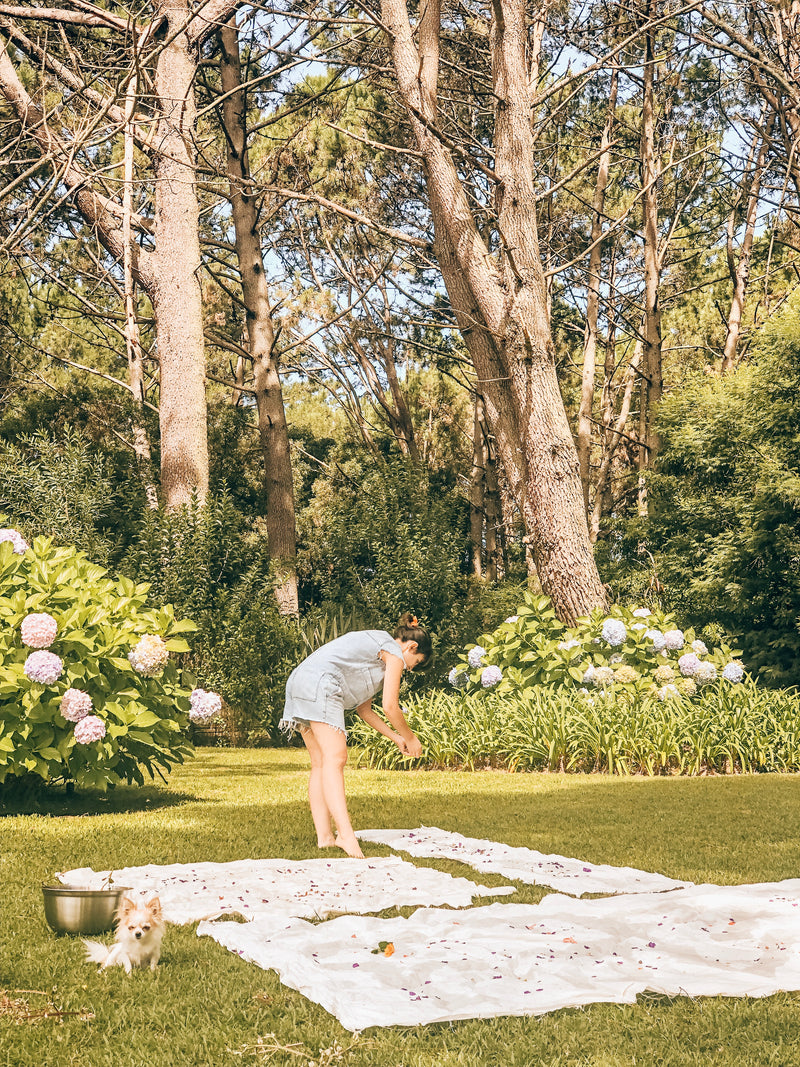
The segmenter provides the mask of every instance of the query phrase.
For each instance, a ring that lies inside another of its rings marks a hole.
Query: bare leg
[[[322,797],[327,810],[335,823],[337,831],[336,844],[353,858],[365,858],[360,845],[354,833],[347,810],[344,781],[344,769],[347,759],[346,737],[341,731],[324,723],[311,722],[310,729],[321,753],[321,767],[320,780]]]
[[[311,764],[311,770],[308,788],[308,794],[312,817],[317,835],[317,843],[320,848],[334,847],[336,843],[331,824],[331,814],[325,801],[322,785],[322,777],[323,755],[322,750],[310,728],[302,728],[301,735],[309,753]]]

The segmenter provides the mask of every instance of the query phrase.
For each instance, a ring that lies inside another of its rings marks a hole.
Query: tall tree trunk
[[[495,161],[497,224],[502,259],[499,270],[480,235],[450,151],[435,133],[439,54],[440,0],[428,0],[419,23],[419,49],[415,44],[405,0],[381,0],[382,21],[390,35],[397,82],[423,162],[434,225],[436,255],[456,318],[474,364],[502,463],[520,506],[540,582],[560,618],[569,622],[608,602],[592,556],[576,452],[559,389],[547,310],[547,290],[538,242],[533,167],[532,113],[534,85],[527,64],[528,31],[524,0],[494,0],[492,5],[491,46],[495,105]]]
[[[253,362],[254,382],[264,467],[267,504],[267,528],[270,556],[276,567],[276,597],[281,615],[298,615],[298,601],[296,562],[296,520],[290,446],[280,377],[275,350],[275,338],[258,225],[258,215],[248,163],[246,105],[242,82],[238,32],[235,16],[219,31],[223,121],[227,143],[227,165],[236,244],[246,316],[249,352]]]
[[[721,371],[724,375],[734,369],[741,330],[742,315],[749,278],[755,228],[759,203],[761,182],[767,158],[775,116],[770,114],[750,182],[745,220],[745,228],[738,263],[734,262],[733,242],[736,214],[736,206],[731,212],[728,225],[727,246],[728,263],[733,285],[733,291],[727,325],[726,337],[722,359]],[[760,135],[758,133],[753,143],[753,153]]]
[[[644,29],[644,55],[642,124],[640,148],[643,197],[644,265],[643,366],[641,418],[641,457],[640,506],[646,510],[646,483],[642,472],[654,463],[660,444],[655,427],[655,418],[662,393],[661,312],[659,300],[660,260],[658,237],[659,198],[658,181],[661,172],[657,160],[655,130],[655,86],[656,64],[654,46],[655,31],[649,26]],[[655,16],[653,0],[649,0],[646,11],[648,19]]]
[[[615,115],[618,86],[618,69],[612,71],[607,115],[601,138],[601,153],[599,160],[593,200],[591,235],[591,247],[587,287],[587,302],[582,374],[581,398],[578,416],[577,435],[577,450],[585,505],[588,514],[590,505],[592,417],[594,399],[597,352],[598,323],[604,206],[611,159],[610,147]]]
[[[88,228],[121,265],[129,255],[131,276],[149,295],[155,314],[160,370],[161,487],[166,507],[176,508],[196,497],[204,499],[208,485],[207,427],[202,312],[197,274],[199,267],[198,211],[192,143],[194,112],[192,83],[196,62],[183,29],[190,9],[185,5],[160,8],[165,20],[159,31],[165,41],[157,60],[155,104],[160,115],[151,146],[156,182],[155,250],[146,252],[126,238],[123,205],[93,187],[92,177],[75,162],[73,146],[63,140],[25,89],[5,48],[0,49],[0,92],[13,109],[26,136],[69,189]],[[137,367],[133,368],[132,388],[136,388]]]
[[[472,466],[470,481],[470,525],[471,569],[473,574],[479,578],[483,577],[483,553],[485,502],[485,455],[482,413],[483,402],[479,392],[474,394],[473,425]]]
[[[202,502],[208,491],[207,413],[205,391],[205,364],[200,271],[199,219],[193,139],[196,114],[193,83],[197,62],[195,48],[190,44],[185,28],[192,16],[188,0],[159,0],[156,11],[163,19],[156,36],[162,44],[157,58],[155,83],[159,116],[153,145],[155,184],[156,246],[153,252],[153,284],[150,293],[157,332],[160,375],[161,482],[164,501],[169,510],[189,503],[195,495]]]

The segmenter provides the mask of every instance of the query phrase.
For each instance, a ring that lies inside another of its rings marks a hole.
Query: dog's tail
[[[106,963],[111,951],[109,947],[101,943],[84,939],[83,944],[85,948],[87,960],[94,962],[101,965]]]

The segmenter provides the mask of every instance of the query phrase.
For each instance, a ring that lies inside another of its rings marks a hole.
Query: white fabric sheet
[[[395,856],[362,860],[339,857],[327,860],[246,859],[224,863],[202,862],[194,864],[150,865],[113,871],[114,883],[135,889],[158,891],[167,922],[188,923],[234,913],[249,919],[265,913],[323,919],[334,913],[374,913],[394,906],[447,905],[460,908],[471,904],[474,897],[506,895],[515,891],[511,886],[488,888],[431,868],[420,868]],[[64,883],[98,889],[106,883],[109,872],[82,868],[60,873],[56,876]]]
[[[387,830],[371,829],[356,832],[360,840],[387,845],[393,849],[415,856],[458,860],[482,872],[489,872],[529,884],[544,885],[570,895],[650,893],[685,887],[693,883],[677,881],[660,874],[651,873],[632,868],[595,864],[558,855],[548,855],[523,847],[514,847],[492,841],[470,838],[434,827],[420,827],[414,830]]]
[[[349,1030],[358,1031],[373,1026],[410,1025],[469,1018],[540,1014],[557,1009],[599,1002],[633,1003],[637,993],[647,990],[670,995],[766,996],[780,990],[800,990],[800,879],[780,883],[731,887],[704,885],[675,892],[577,901],[554,893],[537,905],[494,904],[459,912],[437,909],[419,909],[409,919],[344,916],[316,925],[297,919],[266,917],[245,925],[229,922],[202,923],[197,930],[263,968],[276,970],[283,982],[324,1007]],[[382,941],[392,942],[396,951],[389,957],[371,952]]]

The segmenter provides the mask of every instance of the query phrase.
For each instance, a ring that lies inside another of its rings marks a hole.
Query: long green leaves
[[[423,765],[436,768],[504,767],[510,770],[605,772],[616,774],[693,774],[800,770],[800,697],[796,690],[767,691],[748,681],[734,687],[724,683],[707,686],[695,701],[676,699],[662,702],[645,696],[635,702],[616,700],[612,691],[589,696],[562,688],[530,687],[516,699],[496,694],[453,694],[442,691],[409,700],[409,721],[424,745]],[[358,721],[351,732],[357,763],[375,768],[388,769],[415,765],[387,740]]]

